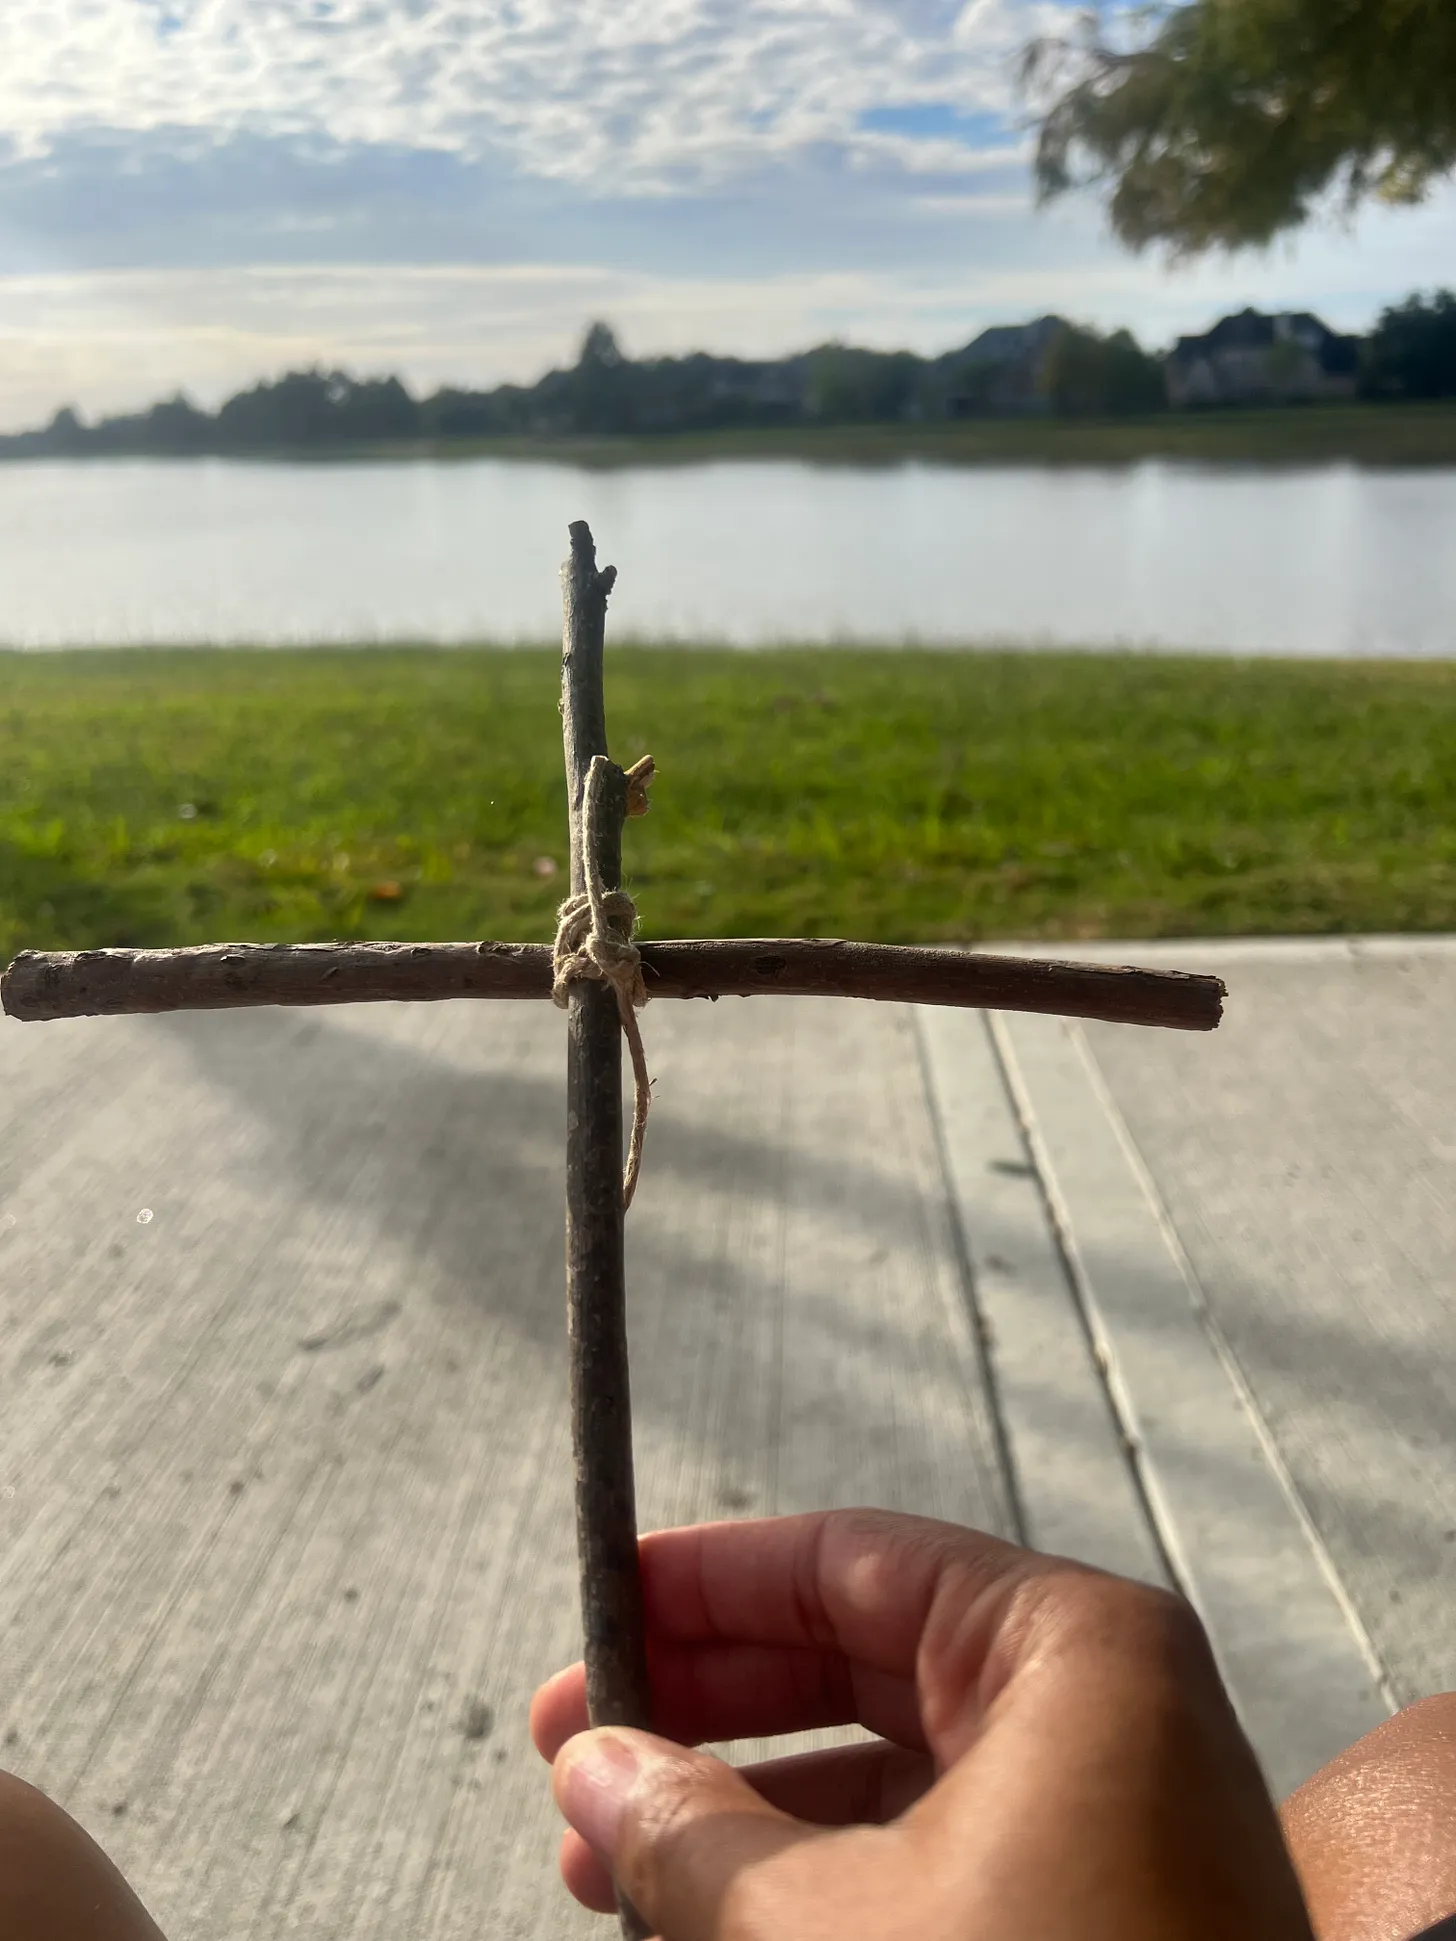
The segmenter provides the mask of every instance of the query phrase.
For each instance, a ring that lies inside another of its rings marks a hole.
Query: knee
[[[0,1773],[0,1936],[46,1936],[46,1941],[162,1941],[160,1933],[114,1864],[71,1816],[42,1792],[12,1774]]]
[[[1370,1733],[1301,1786],[1283,1808],[1284,1832],[1302,1880],[1317,1934],[1325,1941],[1363,1941],[1378,1934],[1417,1933],[1456,1908],[1456,1694],[1443,1694],[1411,1704]]]
[[[1456,1692],[1427,1697],[1403,1708],[1314,1775],[1290,1799],[1288,1810],[1303,1815],[1339,1815],[1347,1805],[1362,1813],[1376,1796],[1393,1809],[1419,1801],[1428,1810],[1449,1810],[1456,1817]]]
[[[1394,1741],[1424,1747],[1435,1755],[1445,1751],[1456,1759],[1456,1691],[1428,1696],[1401,1709],[1372,1736],[1387,1735]]]
[[[1426,1810],[1448,1811],[1456,1817],[1456,1692],[1426,1697],[1403,1708],[1344,1753],[1309,1783],[1311,1788],[1328,1775],[1331,1787],[1339,1792],[1358,1779],[1361,1793],[1378,1790],[1395,1810],[1406,1804],[1421,1803]]]

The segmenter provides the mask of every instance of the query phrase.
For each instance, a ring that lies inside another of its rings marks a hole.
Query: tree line
[[[909,352],[876,352],[833,342],[781,360],[748,360],[702,354],[634,360],[625,355],[607,324],[590,325],[574,366],[550,371],[534,385],[507,384],[481,391],[448,386],[419,399],[396,377],[362,380],[343,372],[306,371],[259,383],[209,413],[180,396],[143,411],[86,423],[66,408],[44,429],[0,439],[0,456],[215,455],[482,439],[641,435],[748,427],[922,423],[1029,412],[1066,416],[1139,416],[1167,408],[1164,360],[1142,348],[1126,329],[1104,334],[1047,317],[1025,326],[992,328],[960,350],[928,358]],[[1360,347],[1362,395],[1387,399],[1456,398],[1456,294],[1444,291],[1388,308]]]

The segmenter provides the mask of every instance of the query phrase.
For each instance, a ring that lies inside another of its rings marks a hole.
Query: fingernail
[[[605,1862],[614,1859],[621,1821],[640,1770],[639,1754],[629,1740],[608,1729],[600,1729],[572,1738],[557,1757],[553,1786],[557,1804],[570,1824]]]

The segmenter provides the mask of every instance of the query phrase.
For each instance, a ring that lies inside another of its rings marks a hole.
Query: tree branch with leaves
[[[1023,78],[1039,113],[1035,176],[1042,201],[1089,184],[1106,191],[1113,231],[1133,249],[1160,244],[1181,255],[1267,243],[1333,202],[1349,211],[1370,199],[1412,205],[1456,165],[1456,0],[1189,0],[1123,15],[1121,35],[1090,15],[1074,37],[1038,40],[1024,54]]]

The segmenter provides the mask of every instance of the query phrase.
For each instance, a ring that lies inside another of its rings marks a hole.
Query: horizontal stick
[[[0,980],[5,1012],[25,1020],[271,1005],[301,1006],[376,1001],[429,1001],[453,998],[547,999],[552,989],[552,950],[545,945],[340,943],[297,945],[223,944],[173,950],[100,950],[77,953],[22,953]],[[712,998],[766,994],[820,995],[1030,1012],[1188,1030],[1211,1030],[1219,1025],[1226,988],[1219,978],[1172,971],[1046,962],[967,951],[822,940],[725,940],[644,943],[641,947],[647,989],[653,998]]]

